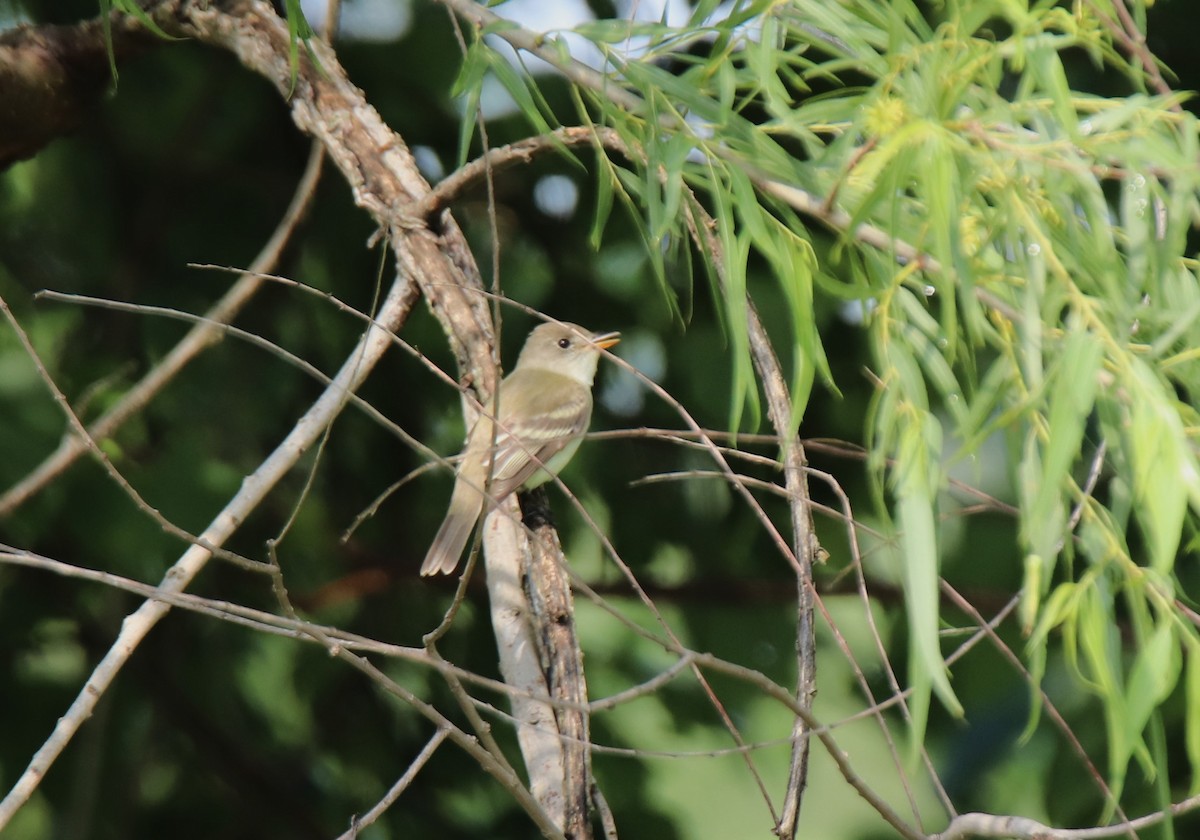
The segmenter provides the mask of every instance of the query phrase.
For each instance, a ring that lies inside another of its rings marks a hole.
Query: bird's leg
[[[554,526],[552,511],[549,502],[549,498],[544,485],[518,493],[518,499],[522,514],[523,523],[533,532],[546,525]]]

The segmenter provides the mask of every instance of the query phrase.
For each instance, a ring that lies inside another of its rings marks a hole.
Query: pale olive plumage
[[[618,333],[592,333],[569,323],[544,323],[530,332],[513,372],[500,383],[498,423],[492,421],[490,403],[471,430],[458,467],[449,509],[421,567],[422,576],[453,572],[484,507],[484,488],[494,505],[522,487],[534,487],[551,479],[570,460],[588,427],[592,408],[591,390],[601,350],[618,342]]]

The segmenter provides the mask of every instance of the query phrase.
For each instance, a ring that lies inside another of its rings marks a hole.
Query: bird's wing
[[[513,416],[512,408],[506,408],[502,398],[500,408],[501,417],[496,432],[490,496],[499,501],[523,485],[556,454],[578,438],[586,429],[590,420],[592,401],[590,389],[564,376],[563,382],[549,394],[538,394],[543,399],[536,399],[521,407],[520,416]]]

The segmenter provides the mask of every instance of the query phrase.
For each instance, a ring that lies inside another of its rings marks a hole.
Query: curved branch
[[[944,832],[932,836],[929,840],[968,840],[973,837],[1012,838],[1019,840],[1101,840],[1145,829],[1164,821],[1168,813],[1175,817],[1200,809],[1200,794],[1178,802],[1161,811],[1114,825],[1083,829],[1055,829],[1030,818],[1015,816],[1004,816],[975,812],[962,814],[955,818]]]
[[[18,26],[0,34],[0,89],[3,93],[0,105],[0,170],[34,155],[53,140],[78,128],[104,97],[110,82],[110,58],[104,30],[110,30],[113,66],[144,50],[156,40],[146,32],[144,27],[128,16],[113,13],[107,21],[99,18],[77,25]]]

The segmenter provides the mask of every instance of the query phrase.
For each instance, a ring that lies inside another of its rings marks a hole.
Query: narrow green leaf
[[[111,15],[113,0],[100,0],[101,24],[106,50],[108,56],[110,71],[114,85],[118,79],[118,73],[112,39]]]
[[[788,432],[793,435],[800,424],[818,369],[831,381],[832,377],[814,316],[813,287],[812,271],[815,264],[815,256],[809,243],[797,237],[787,237],[792,246],[785,251],[789,259],[779,270],[779,280],[789,304],[793,331],[796,337],[796,344],[793,374],[791,385],[792,399],[792,424]]]
[[[614,182],[616,178],[609,172],[614,166],[601,149],[596,151],[598,162],[598,175],[596,179],[596,203],[589,240],[593,249],[599,249],[603,236],[603,232],[611,215],[613,203]]]
[[[106,16],[113,6],[122,12],[133,16],[151,32],[162,39],[173,41],[182,40],[165,32],[135,0],[101,0],[101,9]],[[289,18],[293,14],[292,6],[296,6],[296,14],[303,20],[302,12],[299,8],[299,0],[289,0],[286,7]],[[105,23],[106,31],[109,24]]]
[[[1094,405],[1103,350],[1101,344],[1084,328],[1077,326],[1065,335],[1050,384],[1046,391],[1049,402],[1048,425],[1044,443],[1032,429],[1026,439],[1026,445],[1018,472],[1020,478],[1022,539],[1032,555],[1043,564],[1035,577],[1027,565],[1022,607],[1022,625],[1028,630],[1038,598],[1049,583],[1059,550],[1064,542],[1072,467],[1079,459],[1088,419]]]
[[[1144,174],[1136,173],[1122,181],[1120,194],[1121,204],[1121,218],[1125,239],[1124,265],[1132,288],[1143,287],[1149,273],[1150,250],[1154,247],[1152,237],[1154,221],[1151,201],[1153,197],[1149,179]]]
[[[730,410],[729,428],[735,432],[740,429],[744,413],[748,407],[751,413],[752,426],[756,427],[760,419],[761,406],[749,350],[746,305],[746,265],[752,240],[745,232],[737,233],[732,207],[736,200],[731,190],[728,194],[718,186],[713,192],[715,211],[725,264],[724,269],[725,286],[721,291],[725,329],[730,345],[733,363],[733,386]]]
[[[1195,501],[1200,495],[1200,477],[1195,456],[1187,440],[1174,398],[1165,393],[1166,385],[1156,378],[1142,362],[1133,359],[1127,386],[1131,401],[1127,433],[1128,446],[1134,469],[1135,511],[1147,535],[1150,551],[1150,566],[1161,574],[1168,574],[1173,567],[1181,536],[1189,498]]]
[[[1171,692],[1178,682],[1181,670],[1179,644],[1172,623],[1163,620],[1137,650],[1125,689],[1126,695],[1124,723],[1126,744],[1139,744],[1142,740],[1142,733],[1157,707]],[[1147,754],[1141,765],[1149,777],[1153,777],[1155,769]]]
[[[678,230],[681,204],[683,199],[683,174],[687,159],[694,149],[694,141],[687,134],[677,134],[666,141],[660,159],[662,169],[660,173],[660,187],[662,194],[662,230],[654,229],[654,238],[658,239],[666,235],[670,230]]]
[[[1109,750],[1109,775],[1115,796],[1119,797],[1126,775],[1128,763],[1136,744],[1129,739],[1126,724],[1127,713],[1124,693],[1121,689],[1120,672],[1121,643],[1118,637],[1117,623],[1112,604],[1112,597],[1103,577],[1097,577],[1095,585],[1084,592],[1074,627],[1088,671],[1080,674],[1102,700]]]
[[[903,329],[903,337],[910,345],[928,379],[942,398],[944,407],[954,418],[955,423],[961,428],[967,423],[966,405],[959,382],[946,355],[948,344],[943,337],[940,325],[932,317],[921,300],[906,289],[898,289],[896,298],[903,312],[909,319],[909,325]]]
[[[1185,637],[1187,651],[1186,686],[1185,744],[1190,766],[1193,770],[1188,796],[1194,796],[1200,793],[1200,772],[1195,772],[1200,766],[1200,640],[1190,634]]]
[[[1041,683],[1044,676],[1047,659],[1047,645],[1050,634],[1059,626],[1070,626],[1076,619],[1081,585],[1071,581],[1066,581],[1055,588],[1046,600],[1045,607],[1031,632],[1026,648],[1026,654],[1030,661],[1031,680],[1029,686],[1031,692],[1029,718],[1021,736],[1022,741],[1032,737],[1040,718],[1042,708]],[[1075,660],[1074,646],[1067,644],[1065,648],[1069,659]],[[1037,557],[1028,562],[1040,571],[1041,563]]]
[[[957,352],[958,327],[956,282],[961,282],[970,274],[953,270],[962,261],[959,246],[960,186],[955,167],[954,152],[944,132],[930,132],[921,151],[921,181],[934,253],[942,263],[944,271],[929,275],[937,288],[940,307],[941,334],[946,344],[944,351],[952,360]]]
[[[1078,327],[1069,332],[1063,342],[1054,377],[1054,385],[1048,389],[1049,407],[1049,427],[1045,443],[1041,486],[1033,503],[1034,508],[1047,504],[1062,493],[1063,484],[1073,463],[1078,460],[1088,418],[1094,405],[1103,353],[1102,345],[1084,328]],[[1062,533],[1040,534],[1035,533],[1034,543],[1039,550],[1049,546],[1047,539],[1059,541]]]
[[[459,149],[457,165],[462,167],[468,159],[477,121],[474,117],[478,111],[483,78],[488,68],[487,48],[482,41],[477,40],[468,47],[458,74],[451,87],[451,97],[465,96],[466,100],[463,106],[464,118],[460,121],[459,132]]]
[[[515,101],[521,113],[537,133],[546,136],[553,136],[553,130],[540,110],[530,89],[530,74],[518,74],[508,60],[490,48],[486,48],[485,54],[489,69]]]
[[[949,683],[948,672],[940,650],[939,632],[939,571],[934,509],[937,469],[936,462],[941,446],[941,428],[932,415],[924,412],[911,419],[907,428],[901,432],[892,475],[892,484],[896,499],[897,522],[901,530],[906,605],[910,636],[910,680],[914,693],[912,706],[915,743],[922,744],[931,688],[950,712],[958,717],[964,712]]]
[[[629,40],[645,38],[653,42],[676,36],[682,31],[675,27],[668,26],[660,22],[622,19],[607,19],[578,23],[572,27],[571,31],[596,43],[619,44]]]
[[[725,301],[728,317],[730,349],[733,359],[733,391],[730,409],[729,428],[735,435],[742,426],[743,419],[749,409],[749,428],[756,429],[761,419],[761,408],[757,383],[749,350],[748,322],[746,288],[746,269],[750,248],[750,239],[745,236],[738,236],[733,271],[728,273],[731,288]],[[736,290],[732,288],[736,277]]]
[[[1051,97],[1059,131],[1064,132],[1067,137],[1074,137],[1078,135],[1078,119],[1073,100],[1073,96],[1059,54],[1049,43],[1044,41],[1029,53],[1029,68],[1042,91]]]

